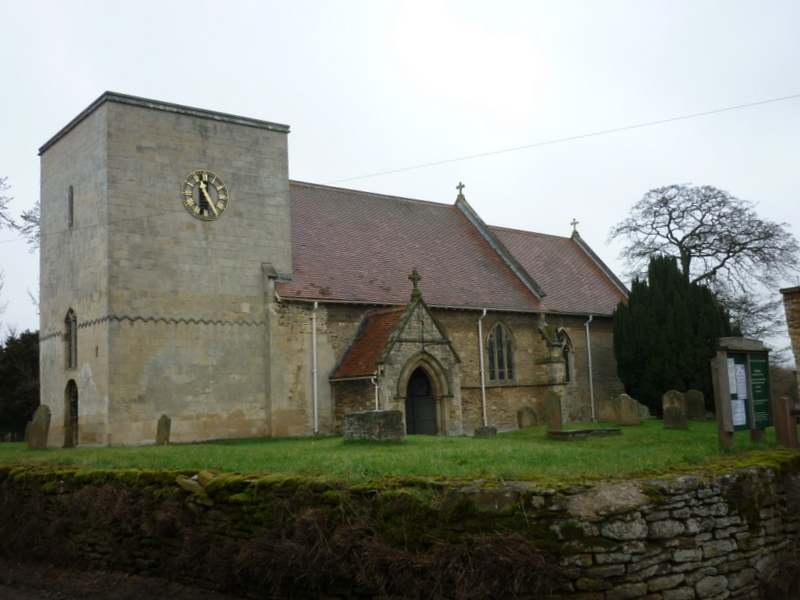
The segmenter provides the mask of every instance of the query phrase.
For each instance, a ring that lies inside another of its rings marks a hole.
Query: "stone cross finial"
[[[411,296],[412,300],[416,299],[421,297],[421,293],[418,287],[418,282],[422,279],[418,272],[416,268],[414,268],[407,278],[412,281],[413,287]]]
[[[579,222],[575,219],[573,219],[571,223],[569,224],[573,226],[573,233],[577,232],[577,224],[579,224]]]
[[[460,198],[461,197],[463,197],[463,189],[465,186],[462,182],[458,182],[460,183],[456,186],[457,191],[458,190]]]

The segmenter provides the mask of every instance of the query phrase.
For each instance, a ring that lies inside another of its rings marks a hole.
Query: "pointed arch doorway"
[[[419,366],[414,371],[408,381],[405,405],[406,421],[406,433],[410,435],[437,435],[437,416],[436,403],[431,382],[426,372]]]
[[[74,380],[70,380],[66,386],[65,395],[64,428],[64,447],[69,448],[76,447],[78,443],[78,389]]]

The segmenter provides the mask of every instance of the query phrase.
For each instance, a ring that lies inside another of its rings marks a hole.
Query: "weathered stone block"
[[[612,590],[607,591],[605,596],[606,600],[630,600],[636,598],[641,598],[647,591],[647,584],[643,583],[629,583],[615,586]]]
[[[361,440],[370,440],[383,442],[404,443],[405,431],[402,411],[396,410],[370,410],[351,413],[345,415],[344,434],[344,441]]]
[[[756,575],[755,569],[749,568],[745,568],[728,576],[728,580],[729,589],[734,590],[743,587],[753,581]]]
[[[728,579],[724,576],[720,575],[718,576],[707,576],[699,580],[695,585],[695,590],[699,598],[708,598],[726,591],[728,586]]]
[[[476,428],[474,432],[474,437],[485,438],[489,438],[497,436],[497,428],[492,426],[482,426]]]
[[[643,539],[647,537],[648,531],[648,527],[647,522],[643,519],[639,518],[628,521],[617,520],[604,523],[601,527],[601,532],[603,536],[616,540],[626,540]]]
[[[690,548],[685,550],[675,550],[672,555],[672,560],[675,562],[700,562],[703,558],[703,551],[699,548]]]
[[[650,523],[649,530],[649,537],[659,539],[670,539],[675,537],[684,533],[685,529],[684,524],[679,521],[673,520],[663,520]]]
[[[648,591],[653,592],[674,588],[681,584],[685,579],[685,574],[674,574],[672,575],[657,577],[650,580],[647,585]]]

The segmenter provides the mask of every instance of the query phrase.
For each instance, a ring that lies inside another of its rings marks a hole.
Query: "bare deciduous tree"
[[[783,279],[797,271],[800,246],[786,223],[777,223],[759,218],[755,211],[755,203],[738,198],[725,191],[709,186],[672,185],[649,191],[632,209],[629,217],[611,229],[609,240],[624,236],[631,242],[622,253],[628,264],[638,272],[656,254],[675,256],[687,281],[730,286],[744,292],[754,290],[756,282],[773,288]]]
[[[17,229],[17,226],[13,219],[9,215],[9,204],[13,198],[5,194],[6,191],[10,189],[10,187],[7,182],[7,177],[0,177],[0,230],[4,227],[11,229]]]
[[[40,247],[40,202],[37,198],[37,202],[31,210],[22,212],[20,217],[23,222],[18,228],[27,241],[30,246],[30,252],[32,253]]]
[[[641,273],[652,255],[667,255],[676,257],[687,282],[705,283],[715,290],[745,335],[756,337],[773,334],[782,329],[780,303],[763,298],[764,290],[774,290],[785,280],[798,272],[800,246],[786,223],[778,223],[760,218],[755,211],[755,203],[738,198],[727,192],[711,186],[693,186],[685,184],[652,189],[632,208],[629,217],[612,228],[609,235],[609,241],[622,237],[629,241],[621,255],[633,273]]]

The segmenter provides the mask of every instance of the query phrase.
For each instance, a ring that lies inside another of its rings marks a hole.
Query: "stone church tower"
[[[270,435],[270,321],[266,298],[273,297],[272,285],[292,272],[287,155],[287,126],[106,92],[41,148],[41,400],[53,410],[50,445],[153,443],[160,414],[171,416],[173,441]]]

